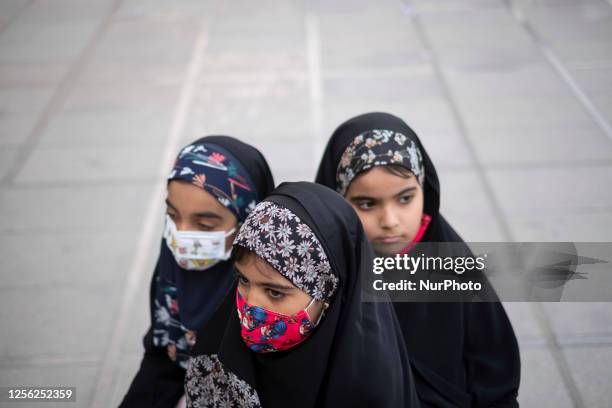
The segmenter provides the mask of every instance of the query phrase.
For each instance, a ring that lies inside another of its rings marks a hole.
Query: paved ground
[[[229,133],[257,145],[268,156],[278,181],[312,179],[323,146],[334,127],[349,116],[372,110],[388,110],[405,118],[422,137],[438,167],[443,188],[442,210],[467,240],[543,240],[612,241],[612,3],[602,0],[468,0],[354,1],[54,0],[1,0],[0,15],[0,385],[70,385],[78,387],[78,407],[115,407],[128,386],[141,356],[140,338],[148,324],[147,289],[160,238],[164,174],[178,147],[206,133]],[[612,400],[612,315],[609,304],[513,304],[506,305],[520,339],[524,369],[520,399],[526,407],[609,407]]]

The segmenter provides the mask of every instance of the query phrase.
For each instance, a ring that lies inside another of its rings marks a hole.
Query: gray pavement
[[[612,241],[612,3],[604,0],[455,0],[351,1],[61,0],[1,0],[0,13],[0,386],[67,385],[77,387],[77,407],[116,407],[137,368],[142,352],[140,340],[148,324],[148,286],[158,249],[162,216],[163,176],[178,147],[206,133],[230,133],[258,146],[267,156],[278,181],[312,179],[327,137],[341,121],[364,111],[381,110],[399,114],[419,133],[438,167],[442,185],[442,211],[467,241]],[[609,303],[538,304],[506,303],[521,345],[523,367],[520,400],[525,407],[609,407],[612,400],[612,315]]]

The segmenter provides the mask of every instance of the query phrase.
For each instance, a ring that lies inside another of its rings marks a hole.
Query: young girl
[[[192,358],[186,380],[188,406],[197,407],[413,407],[418,405],[402,334],[390,303],[362,303],[361,298],[361,275],[371,271],[373,254],[354,210],[337,194],[328,188],[311,183],[283,183],[249,215],[234,243],[234,258],[239,281],[236,293],[236,312],[232,314],[217,354],[206,354]]]
[[[219,324],[220,315],[226,317],[234,298],[235,274],[228,258],[232,243],[239,227],[256,204],[273,189],[273,179],[267,162],[258,150],[233,138],[225,136],[209,136],[200,139],[182,149],[168,178],[167,213],[160,254],[152,279],[150,301],[152,325],[144,339],[145,353],[140,367],[122,403],[121,407],[174,407],[184,393],[184,377],[190,350],[198,339],[214,343],[220,341],[224,326]]]
[[[351,119],[339,126],[333,134],[327,146],[315,181],[338,191],[355,209],[376,252],[384,257],[408,252],[416,242],[463,242],[460,237],[439,212],[440,200],[440,188],[435,168],[419,139],[410,127],[399,118],[385,113],[368,113]],[[395,302],[394,306],[401,325],[414,372],[418,395],[423,406],[442,407],[518,407],[517,398],[520,374],[519,350],[512,327],[501,303],[406,303]]]

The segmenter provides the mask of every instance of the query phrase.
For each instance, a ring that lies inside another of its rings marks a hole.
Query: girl
[[[184,377],[190,350],[198,339],[204,338],[211,343],[219,342],[224,326],[217,321],[227,316],[234,298],[235,274],[229,261],[229,251],[239,226],[258,202],[272,190],[274,182],[267,162],[258,150],[233,138],[225,136],[209,136],[200,139],[182,149],[168,178],[167,213],[160,253],[151,284],[150,301],[152,325],[144,339],[145,354],[140,367],[122,403],[121,407],[174,407],[184,393]]]
[[[282,184],[249,215],[234,243],[234,259],[239,281],[236,293],[236,311],[231,318],[217,354],[193,357],[187,373],[186,386],[188,406],[197,407],[413,407],[417,405],[412,377],[402,335],[390,303],[361,303],[361,275],[371,271],[373,254],[355,212],[341,197],[331,190],[312,183],[300,182]]]
[[[385,113],[368,113],[349,120],[338,127],[331,137],[325,151],[315,181],[338,191],[355,209],[376,252],[384,256],[407,253],[416,242],[463,242],[460,237],[439,212],[440,200],[440,188],[435,168],[417,136],[403,120]],[[423,406],[448,407],[509,407],[518,406],[517,397],[520,374],[519,350],[512,327],[500,302],[484,303],[406,303],[394,302],[394,306],[403,332],[415,376],[418,395]]]

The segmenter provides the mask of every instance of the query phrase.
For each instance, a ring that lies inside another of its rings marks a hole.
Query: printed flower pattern
[[[367,131],[357,136],[345,150],[342,155],[336,173],[337,191],[344,196],[349,185],[356,175],[373,167],[394,164],[403,166],[410,170],[417,178],[419,184],[423,185],[425,173],[422,154],[415,141],[400,133],[391,130],[378,129]]]
[[[260,401],[256,391],[247,383],[226,369],[220,361],[217,355],[200,355],[190,359],[186,374],[185,387],[187,406],[195,408],[218,408],[225,407],[256,408],[261,407]]]
[[[183,327],[180,321],[179,308],[177,297],[177,289],[171,282],[163,281],[158,276],[156,283],[160,289],[157,293],[154,303],[155,310],[154,314],[153,343],[155,347],[165,347],[169,358],[181,367],[186,369],[190,350],[195,343],[196,333]]]
[[[327,256],[320,242],[308,225],[288,209],[269,201],[265,201],[258,204],[246,219],[237,236],[234,244],[244,247],[252,251],[265,260],[296,286],[317,300],[329,300],[338,287],[339,280],[333,273]]]
[[[256,191],[241,164],[233,159],[230,155],[217,146],[209,143],[194,143],[182,149],[167,180],[185,180],[205,190],[211,194],[224,206],[234,212],[238,219],[244,219],[255,206],[257,199]]]

